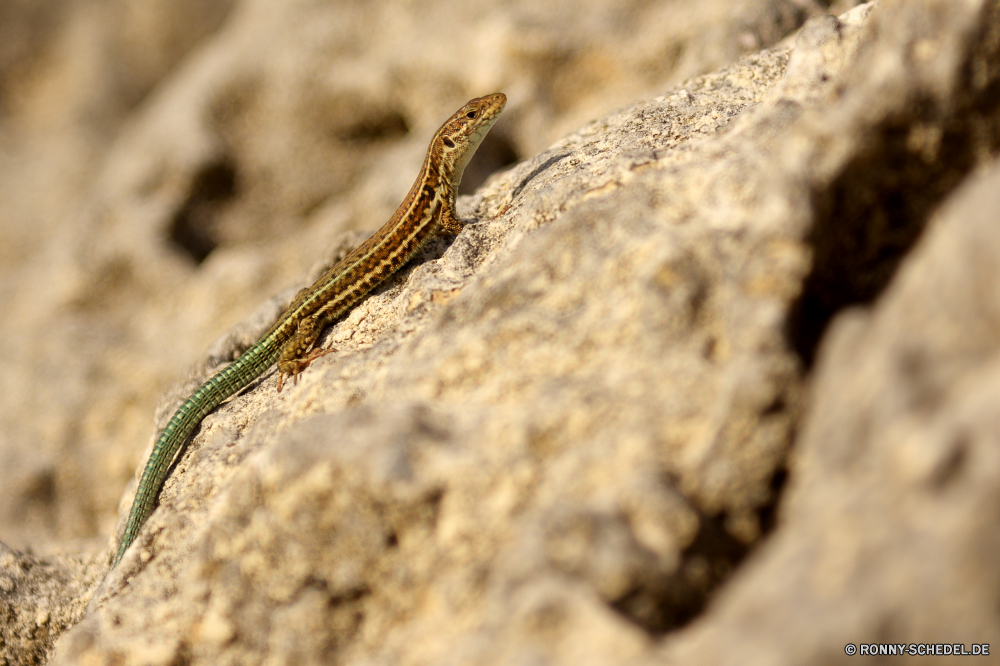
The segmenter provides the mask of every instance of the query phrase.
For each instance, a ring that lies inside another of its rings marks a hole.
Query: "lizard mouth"
[[[497,92],[479,99],[487,99],[489,104],[472,135],[476,144],[480,142],[490,130],[504,108],[507,102],[506,94]]]

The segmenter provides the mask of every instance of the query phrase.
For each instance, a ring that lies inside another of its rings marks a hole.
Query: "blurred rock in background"
[[[131,663],[823,663],[841,658],[846,643],[990,642],[994,639],[1000,470],[992,386],[1000,297],[994,247],[1000,110],[1000,4],[994,0],[887,0],[867,4],[806,0],[600,3],[82,2],[9,2],[0,9],[0,328],[0,543],[0,650],[9,663]],[[434,128],[466,99],[498,89],[511,101],[467,173],[459,212],[471,223],[453,242],[439,242],[325,336],[340,351],[316,363],[295,388],[278,395],[269,377],[211,414],[178,463],[155,514],[121,566],[106,577],[110,535],[121,527],[145,444],[196,383],[240,352],[323,266],[386,220],[410,185]]]

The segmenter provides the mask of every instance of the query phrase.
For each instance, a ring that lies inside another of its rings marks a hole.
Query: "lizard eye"
[[[467,112],[466,117],[469,119],[473,119],[478,115],[478,111],[473,111]]]
[[[449,138],[444,136],[443,141],[443,142],[446,146],[450,148],[454,148],[455,147],[455,143]]]

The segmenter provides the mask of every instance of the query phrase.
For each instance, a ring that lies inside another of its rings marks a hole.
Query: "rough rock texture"
[[[504,118],[467,172],[465,186],[473,188],[498,166],[534,154],[583,122],[777,41],[830,4],[822,0],[762,0],[510,2],[337,2],[241,0],[9,0],[0,4],[0,313],[0,424],[0,541],[41,559],[60,552],[96,554],[114,530],[122,497],[152,433],[154,409],[166,389],[202,360],[210,342],[332,253],[383,223],[405,191],[422,158],[430,132],[464,100],[500,89],[512,96]],[[235,348],[222,344],[208,363],[217,363]],[[161,412],[175,405],[176,391],[161,404]],[[838,0],[834,8],[857,4]]]
[[[883,113],[882,139],[873,138],[864,160],[853,159],[874,186],[905,185],[904,192],[872,207],[877,191],[841,190],[841,196],[857,192],[864,206],[881,212],[851,234],[818,224],[811,235],[834,244],[832,250],[817,247],[817,259],[827,256],[828,267],[817,266],[808,284],[822,286],[812,298],[829,298],[838,273],[870,279],[860,252],[850,250],[862,232],[898,234],[917,223],[929,229],[874,307],[849,309],[835,319],[822,345],[800,433],[796,440],[777,530],[720,593],[702,619],[667,642],[657,659],[672,663],[735,664],[794,664],[839,662],[846,644],[877,643],[991,643],[992,654],[1000,634],[996,605],[1000,584],[998,560],[1000,513],[1000,434],[997,354],[1000,349],[1000,235],[1000,163],[994,160],[986,175],[976,175],[931,216],[928,205],[966,175],[966,164],[983,166],[982,155],[995,153],[998,134],[1000,18],[997,3],[882,4],[871,26],[887,39],[872,44],[866,55],[885,64],[854,71],[858,92],[874,86],[885,94],[854,100],[849,82],[838,102],[863,117]],[[824,112],[819,122],[835,132],[837,107]],[[876,178],[871,155],[887,170],[894,152],[896,168]],[[826,224],[841,226],[851,218],[837,217]],[[891,60],[885,50],[892,45],[899,55]],[[910,86],[891,85],[905,78]],[[903,150],[914,155],[906,164]]]
[[[999,468],[990,384],[1000,282],[994,275],[998,171],[982,177],[1000,143],[1000,1],[885,0],[807,22],[795,40],[595,121],[491,180],[459,207],[469,226],[452,242],[442,241],[328,332],[324,343],[338,348],[278,395],[271,375],[209,416],[177,465],[156,511],[121,565],[93,590],[96,550],[72,561],[40,558],[36,570],[76,581],[61,597],[21,591],[37,608],[59,606],[59,627],[83,617],[57,644],[54,663],[818,663],[841,658],[845,642],[995,642]],[[304,2],[285,13],[242,4],[218,39],[145,106],[109,157],[83,226],[53,252],[76,278],[46,297],[78,299],[97,267],[105,267],[108,288],[73,304],[91,315],[159,293],[152,273],[167,266],[166,284],[192,270],[157,250],[157,229],[203,233],[173,238],[210,252],[163,310],[183,319],[173,345],[192,344],[229,293],[275,280],[231,276],[270,264],[323,258],[276,237],[283,224],[311,245],[344,247],[358,240],[341,232],[388,211],[298,180],[284,192],[268,170],[301,152],[305,171],[348,158],[309,144],[307,123],[252,133],[262,117],[302,119],[272,92],[216,101],[219,84],[265,63],[283,75],[262,76],[250,90],[300,80],[302,62],[250,38],[247,25],[321,25]],[[189,390],[265,328],[302,279],[216,343],[189,379],[169,392],[156,416],[160,425]],[[37,611],[6,619],[4,655],[15,663],[46,654],[56,631],[38,631]],[[384,154],[358,160],[418,160],[425,138],[392,143],[393,116],[374,115]],[[539,111],[512,105],[507,147],[521,151]],[[273,241],[267,254],[241,247],[237,220]],[[868,314],[853,309],[839,317],[812,363],[825,324],[848,304],[869,302],[894,280]],[[357,185],[368,201],[388,201],[391,176]],[[815,6],[793,2],[768,5],[794,17],[804,18]],[[965,181],[979,178],[935,215],[934,211]],[[9,553],[4,568],[24,567],[29,556]],[[147,314],[131,335],[163,320]],[[374,130],[352,125],[344,141]],[[236,186],[244,172],[260,191]]]
[[[1000,207],[1000,166],[998,162],[987,175],[957,194],[930,222],[930,229],[875,308],[850,310],[837,317],[822,347],[810,410],[795,448],[779,529],[723,591],[703,621],[664,651],[669,663],[794,664],[833,662],[847,643],[965,643],[991,643],[991,654],[1000,635],[996,606],[1000,585],[1000,416],[1000,235],[997,230]]]
[[[152,428],[152,413],[165,390],[202,358],[209,343],[331,254],[350,229],[371,232],[385,221],[410,186],[430,136],[444,118],[472,96],[503,89],[511,99],[503,119],[468,170],[464,184],[472,190],[499,165],[535,155],[568,132],[627,103],[657,95],[683,79],[714,70],[781,38],[830,3],[813,0],[766,0],[495,2],[486,0],[392,1],[236,0],[9,0],[0,6],[0,312],[0,376],[6,389],[0,396],[0,540],[17,548],[110,534],[124,484],[132,477]]]
[[[102,552],[85,556],[53,556],[38,558],[14,551],[0,543],[0,664],[45,664],[54,640],[80,619],[96,585],[106,573],[106,558]]]

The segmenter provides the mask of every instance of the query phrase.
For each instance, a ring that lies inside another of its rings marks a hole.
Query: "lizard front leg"
[[[438,234],[447,234],[458,235],[465,225],[457,219],[451,209],[446,205],[442,210],[438,228]]]

